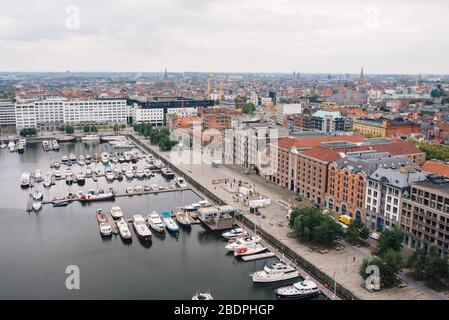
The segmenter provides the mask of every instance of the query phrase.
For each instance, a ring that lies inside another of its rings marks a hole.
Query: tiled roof
[[[437,161],[426,161],[422,168],[423,171],[442,175],[447,176],[449,177],[449,165],[443,162]]]

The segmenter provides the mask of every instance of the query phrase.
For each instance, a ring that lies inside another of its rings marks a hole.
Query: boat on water
[[[54,163],[53,161],[52,167],[56,169],[59,169],[61,165],[61,163],[57,161],[55,161]]]
[[[103,211],[102,209],[98,209],[96,212],[96,219],[99,224],[101,223],[105,223],[109,220],[107,220],[106,215]]]
[[[141,186],[137,185],[135,186],[134,187],[134,192],[138,193],[143,191],[143,187]]]
[[[2,141],[1,145],[0,143],[0,148],[3,149],[4,149],[8,146]]]
[[[19,154],[23,154],[25,151],[25,146],[19,143],[18,148],[17,146],[17,151]]]
[[[287,286],[279,288],[274,291],[278,299],[302,299],[314,297],[320,295],[320,290],[315,282],[307,279],[297,282],[292,285]]]
[[[132,241],[132,235],[127,222],[122,218],[117,221],[116,222],[117,227],[121,238],[125,241]]]
[[[263,270],[255,272],[251,274],[252,281],[258,283],[266,283],[287,280],[299,277],[299,273],[297,269],[290,265],[280,261],[271,261],[267,264],[266,264]]]
[[[61,159],[61,163],[62,163],[66,164],[69,160],[69,158],[65,155],[63,155]]]
[[[79,199],[80,202],[90,202],[105,201],[114,200],[115,198],[115,194],[112,192],[107,192],[109,193],[95,194],[91,194],[89,193],[82,196]]]
[[[142,215],[136,214],[138,215],[133,215],[133,226],[138,236],[141,240],[149,241],[151,238],[152,234],[149,228],[148,228]]]
[[[135,171],[135,173],[138,179],[139,178],[143,178],[145,175],[144,171],[141,169],[139,169]]]
[[[210,293],[206,292],[197,292],[192,298],[192,300],[213,300],[213,296]]]
[[[110,211],[111,216],[115,219],[120,219],[124,217],[123,211],[122,211],[120,207],[116,206],[114,207],[112,207]]]
[[[229,251],[235,251],[235,249],[252,244],[256,244],[260,242],[261,238],[260,237],[256,235],[257,236],[248,236],[235,239],[235,241],[229,243],[224,247]]]
[[[83,185],[85,182],[85,176],[82,172],[78,172],[76,175],[76,181],[79,185]]]
[[[162,168],[161,173],[161,175],[167,179],[173,179],[175,176],[173,172],[168,168]]]
[[[62,175],[60,171],[59,170],[55,170],[53,174],[56,179],[61,179]]]
[[[162,233],[165,231],[165,225],[160,216],[154,210],[152,213],[148,215],[147,219],[147,223],[150,228],[157,232]]]
[[[234,239],[238,237],[243,237],[247,235],[247,232],[242,229],[244,228],[236,228],[222,234],[223,237],[227,239]]]
[[[125,173],[126,178],[132,180],[134,177],[134,172],[131,170],[127,170]]]
[[[69,156],[69,160],[73,163],[75,163],[77,160],[77,158],[75,154],[74,153],[70,153]]]
[[[58,144],[57,140],[52,140],[51,145],[52,143],[52,148],[54,151],[58,151],[60,148],[59,144]]]
[[[175,177],[174,181],[176,185],[180,188],[186,188],[188,187],[187,183],[186,183],[184,178],[180,177]]]
[[[125,162],[130,162],[131,160],[131,154],[128,152],[124,152],[123,156],[124,155]]]
[[[260,253],[268,249],[259,243],[252,243],[246,245],[235,248],[234,252],[234,256],[242,256],[251,255],[255,254]]]
[[[48,140],[44,140],[43,142],[42,140],[42,146],[44,150],[45,151],[49,151],[50,149],[50,145]]]
[[[43,184],[43,186],[47,188],[51,187],[52,183],[51,174],[47,174],[44,179]]]
[[[34,201],[32,205],[33,210],[36,212],[40,211],[42,208],[42,202],[40,201]]]
[[[126,193],[129,194],[133,194],[134,192],[134,187],[130,187],[132,186],[126,188]]]
[[[104,165],[105,164],[109,163],[109,153],[105,152],[104,151],[101,155],[101,161]]]
[[[30,194],[33,199],[37,201],[41,201],[43,198],[43,194],[42,192],[38,190],[33,190],[35,191]]]
[[[106,180],[110,182],[114,181],[114,177],[115,178],[113,173],[111,169],[107,169],[105,173]]]
[[[188,212],[183,211],[181,210],[180,210],[176,212],[176,220],[180,225],[184,227],[189,228],[191,227],[191,223],[190,221]]]
[[[99,228],[101,236],[105,237],[113,235],[112,234],[112,228],[110,224],[108,223],[100,223]]]
[[[83,136],[81,139],[82,142],[98,142],[100,141],[100,137],[97,135],[85,135],[87,136]]]
[[[43,180],[42,172],[39,170],[35,170],[34,173],[34,178],[36,182],[42,182]]]
[[[53,201],[52,202],[53,207],[63,207],[67,206],[70,202],[69,200],[65,199],[57,199]]]
[[[103,176],[104,174],[104,172],[101,168],[97,167],[94,169],[94,173],[99,177]]]
[[[31,177],[30,173],[26,172],[24,172],[23,174],[22,172],[21,179],[21,187],[24,188],[28,188],[30,185],[30,177]]]
[[[88,167],[87,167],[85,172],[85,176],[88,177],[92,177],[93,172],[92,168]]]
[[[179,227],[176,223],[171,216],[170,212],[166,211],[165,211],[163,212],[162,213],[162,220],[164,223],[168,231],[173,232],[177,232],[179,231]]]

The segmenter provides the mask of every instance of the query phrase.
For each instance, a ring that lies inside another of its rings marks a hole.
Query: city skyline
[[[151,1],[115,1],[105,6],[93,1],[59,1],[58,3],[44,1],[37,4],[21,1],[7,4],[0,16],[0,44],[6,49],[0,53],[0,70],[7,72],[62,72],[66,70],[78,72],[155,72],[166,67],[173,72],[280,73],[291,73],[295,70],[301,73],[359,73],[362,64],[368,74],[449,74],[449,65],[444,55],[449,45],[443,41],[449,30],[444,14],[448,8],[447,2],[436,0],[424,3],[399,1],[392,3],[382,0],[362,4],[352,0],[346,0],[337,4],[328,0],[320,0],[312,4],[295,1],[225,1]]]

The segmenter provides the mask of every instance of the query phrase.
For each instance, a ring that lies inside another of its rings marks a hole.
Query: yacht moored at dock
[[[24,172],[23,174],[22,172],[21,181],[21,187],[24,188],[28,188],[30,185],[30,177],[31,177],[30,173],[26,172]]]
[[[164,223],[168,231],[173,232],[177,232],[179,231],[179,227],[176,223],[172,218],[170,212],[166,211],[164,212],[162,212],[162,220]]]
[[[146,225],[145,220],[142,215],[133,215],[133,226],[138,236],[141,240],[147,241],[151,240],[151,238],[152,234],[150,230]]]
[[[111,236],[112,234],[112,228],[110,224],[108,223],[100,223],[99,228],[101,236],[106,237]]]
[[[132,241],[132,235],[128,225],[126,221],[122,218],[117,221],[116,222],[117,227],[121,238],[125,241]]]
[[[314,297],[320,294],[320,291],[317,285],[312,281],[306,278],[305,280],[297,282],[292,285],[279,288],[275,290],[276,297],[279,299],[302,299],[307,298]]]
[[[100,137],[97,135],[88,135],[81,137],[81,141],[84,142],[98,142],[100,141]]]
[[[234,256],[243,256],[256,254],[262,252],[268,249],[259,243],[252,243],[239,247],[237,247],[234,251]]]
[[[247,235],[247,232],[242,229],[244,228],[236,228],[222,234],[223,237],[227,239],[234,239],[238,237],[243,237]]]
[[[111,208],[110,213],[113,219],[120,219],[124,217],[123,211],[122,211],[120,207],[116,206]]]
[[[287,280],[299,277],[299,273],[297,269],[290,265],[283,262],[271,261],[264,267],[264,269],[260,271],[254,272],[251,276],[253,282],[265,283],[272,282]]]
[[[176,221],[182,226],[186,228],[190,228],[191,227],[191,223],[190,221],[188,212],[186,212],[181,210],[176,212]]]
[[[160,216],[154,210],[149,216],[148,214],[147,222],[148,226],[152,229],[157,232],[162,233],[165,231],[165,225]]]
[[[241,247],[253,244],[259,243],[261,239],[260,238],[260,237],[256,235],[257,236],[248,236],[240,238],[238,238],[233,242],[228,243],[225,247],[228,251],[233,251],[238,248]]]

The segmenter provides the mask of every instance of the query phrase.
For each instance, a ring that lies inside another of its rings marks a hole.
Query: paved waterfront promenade
[[[289,232],[285,204],[294,200],[294,193],[265,181],[262,177],[253,175],[244,175],[239,168],[223,166],[216,168],[209,165],[202,165],[182,164],[177,167],[209,190],[224,201],[243,212],[251,220],[318,268],[354,294],[358,299],[405,299],[447,299],[448,294],[439,294],[405,276],[403,277],[408,283],[407,287],[390,289],[375,293],[371,293],[361,287],[362,279],[359,274],[359,268],[364,258],[371,256],[370,249],[356,247],[344,242],[345,248],[340,251],[334,250],[324,253],[313,251],[307,246],[302,244],[297,240],[288,236]],[[217,184],[212,182],[218,179],[228,179],[232,182],[241,180],[247,182],[259,193],[272,199],[272,204],[265,208],[260,209],[261,215],[257,216],[249,213],[249,209],[241,202],[235,202],[231,193]],[[170,152],[161,152],[158,147],[151,145],[141,137],[137,137],[155,152],[168,161],[172,162],[170,158]]]

